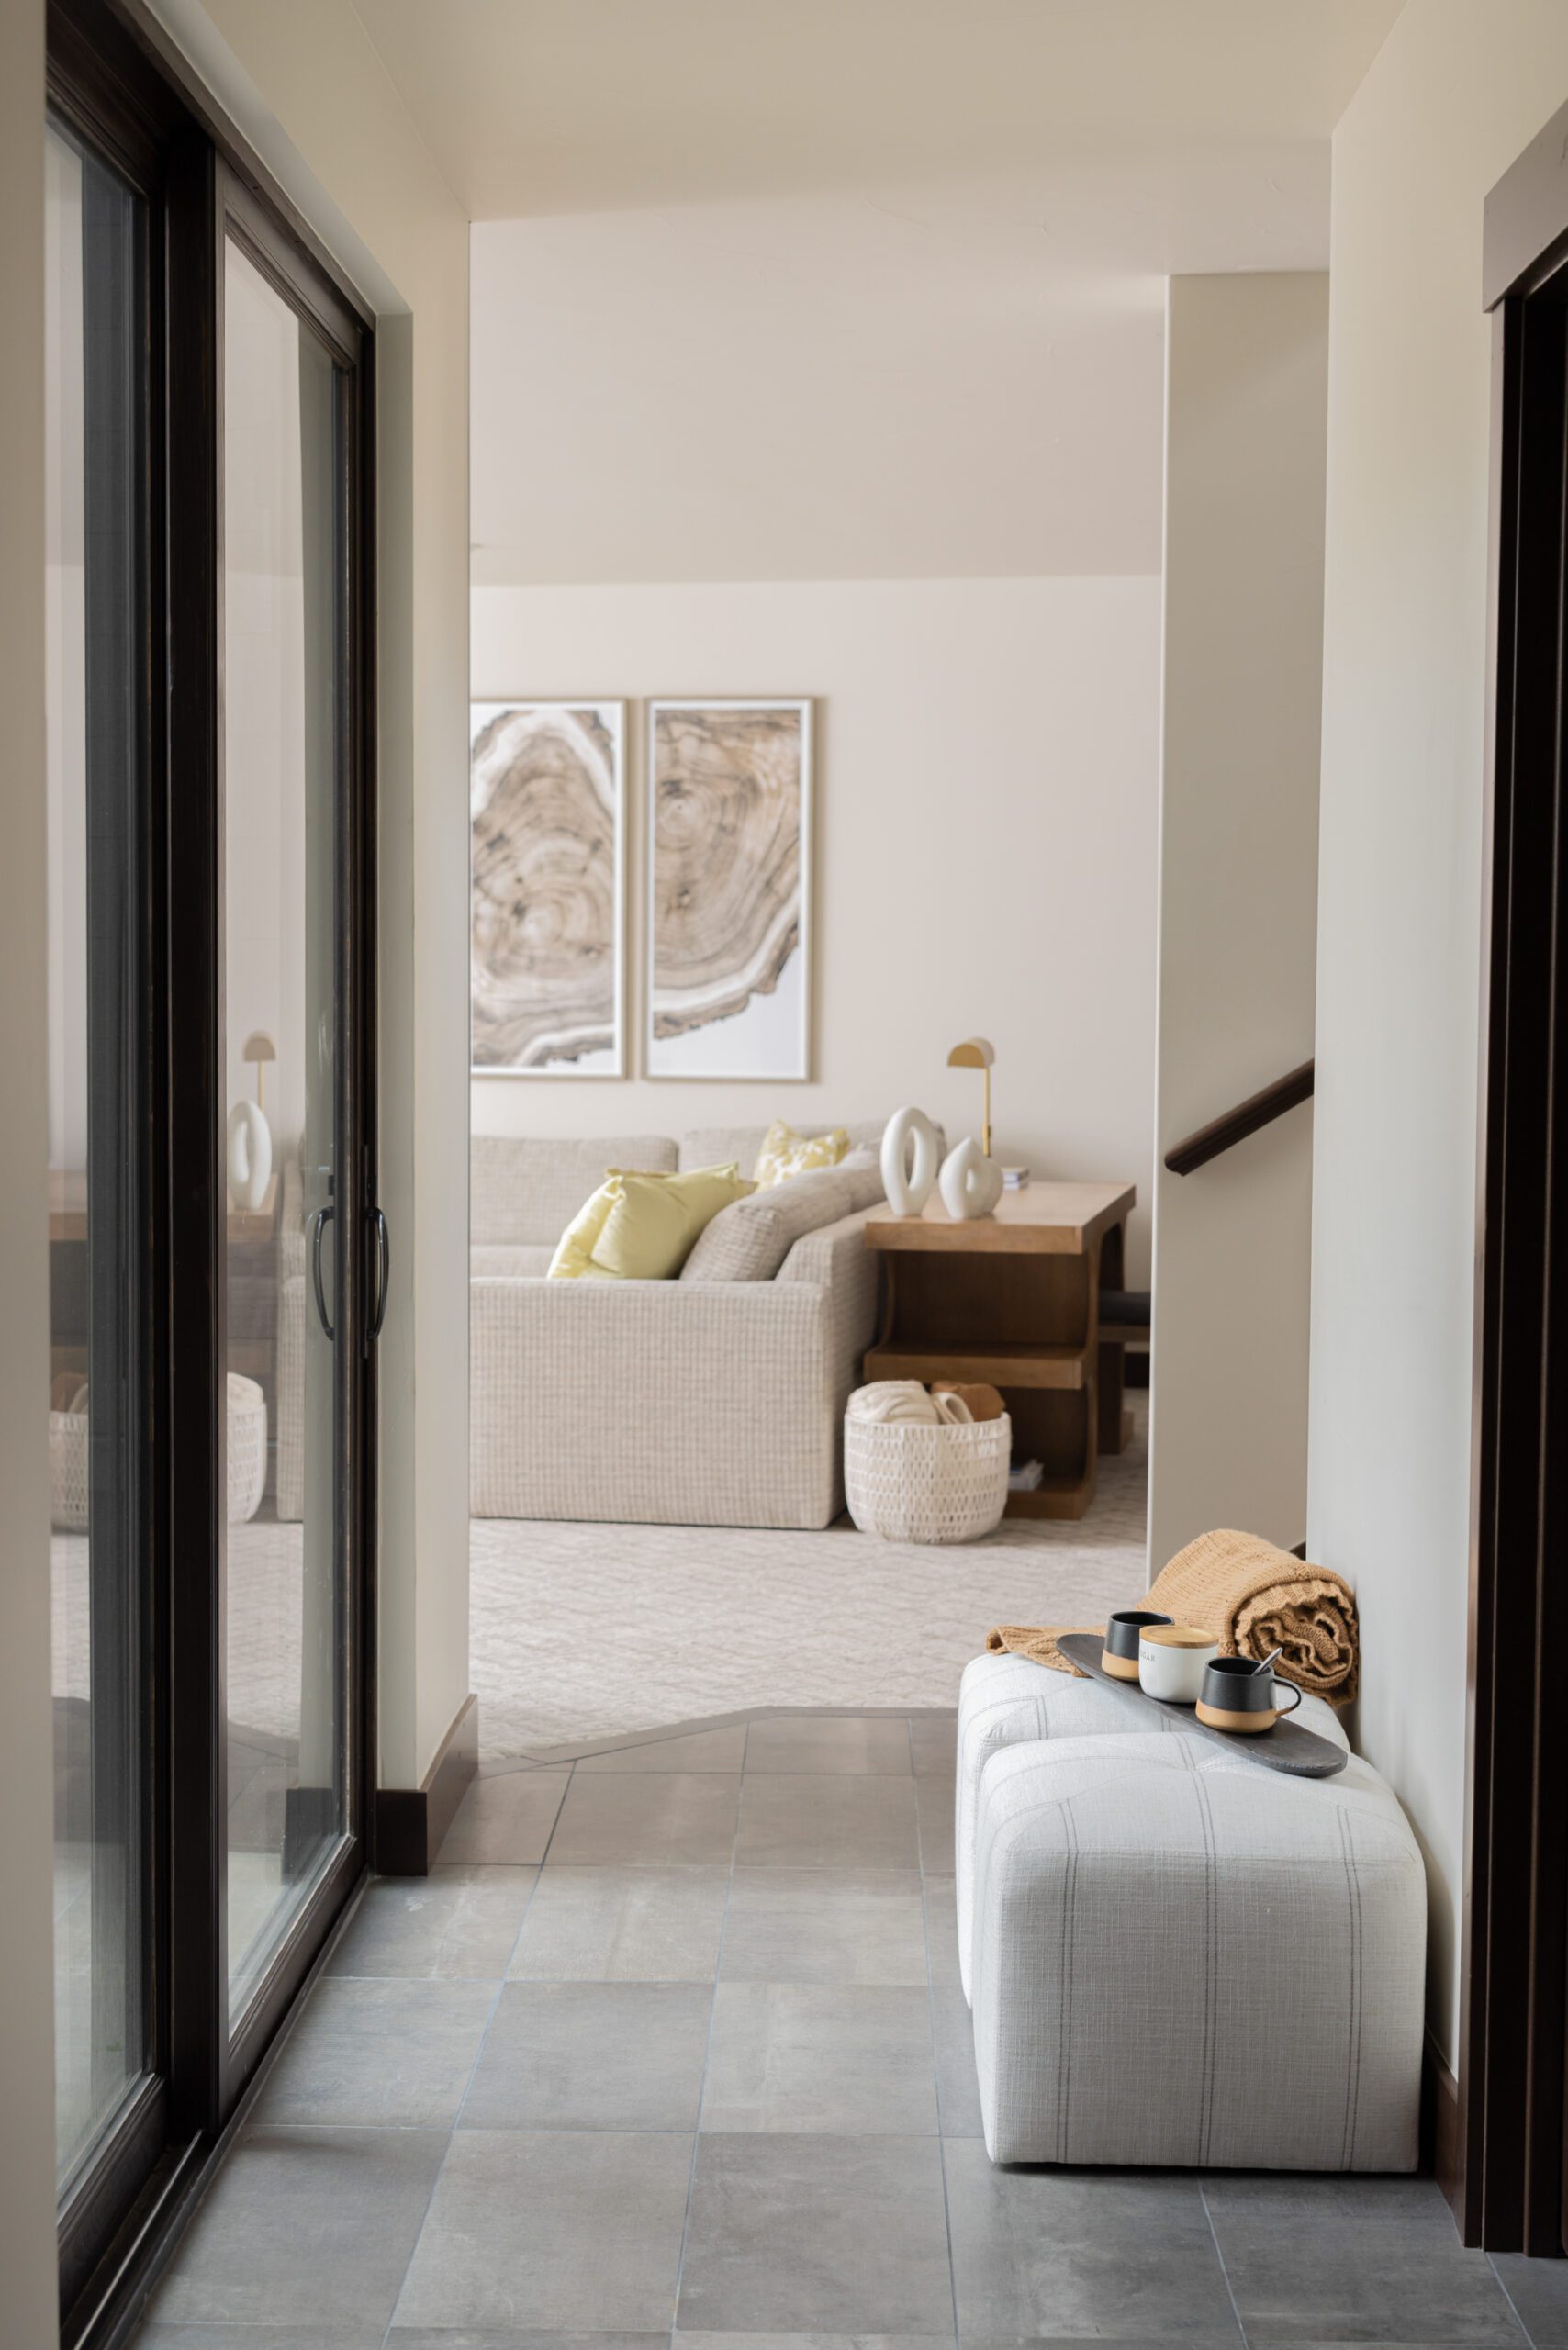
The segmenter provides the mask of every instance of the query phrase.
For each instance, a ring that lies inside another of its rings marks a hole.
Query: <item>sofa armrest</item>
[[[478,1278],[470,1282],[471,1506],[474,1516],[785,1527],[826,1526],[841,1505],[833,1312],[825,1287],[799,1281],[723,1284]]]
[[[806,1283],[822,1289],[827,1300],[830,1358],[835,1415],[840,1420],[849,1394],[860,1382],[863,1357],[876,1338],[880,1265],[878,1254],[866,1246],[865,1230],[871,1210],[867,1208],[802,1237],[791,1248],[773,1285]]]

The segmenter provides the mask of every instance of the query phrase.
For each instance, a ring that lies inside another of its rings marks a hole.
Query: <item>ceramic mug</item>
[[[1294,1684],[1277,1681],[1271,1668],[1245,1657],[1217,1657],[1207,1665],[1196,1707],[1197,1718],[1210,1728],[1246,1735],[1269,1731],[1281,1718],[1295,1711],[1304,1693]],[[1288,1693],[1294,1702],[1288,1706],[1280,1704],[1281,1693]]]
[[[1106,1627],[1102,1662],[1104,1672],[1114,1678],[1136,1683],[1139,1676],[1138,1656],[1140,1633],[1148,1627],[1169,1625],[1173,1619],[1156,1611],[1135,1609],[1119,1611],[1110,1616]]]
[[[1219,1654],[1219,1639],[1197,1628],[1177,1624],[1147,1627],[1140,1634],[1138,1654],[1138,1678],[1145,1694],[1166,1702],[1194,1705],[1200,1695],[1206,1668]]]

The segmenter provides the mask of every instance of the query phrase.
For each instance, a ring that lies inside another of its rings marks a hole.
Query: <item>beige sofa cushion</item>
[[[773,1281],[797,1240],[879,1202],[884,1195],[876,1157],[868,1151],[852,1153],[835,1168],[799,1175],[729,1205],[706,1226],[681,1269],[680,1281],[707,1283]]]
[[[605,1179],[610,1166],[667,1173],[676,1170],[678,1153],[672,1137],[625,1136],[553,1140],[475,1136],[471,1145],[470,1240],[476,1246],[542,1246],[553,1251],[563,1231]]]
[[[510,1278],[543,1279],[547,1275],[553,1250],[543,1244],[476,1245],[470,1249],[470,1278]]]

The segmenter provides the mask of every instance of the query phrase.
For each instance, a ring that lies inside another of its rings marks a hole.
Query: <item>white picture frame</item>
[[[815,783],[815,708],[811,697],[662,697],[646,702],[643,733],[646,849],[642,1070],[651,1080],[808,1082],[812,1072],[812,883]],[[717,840],[724,845],[725,861],[704,877],[700,856]],[[722,941],[704,952],[704,922],[710,919]]]
[[[471,1075],[484,1078],[620,1080],[629,1075],[627,1003],[628,704],[622,698],[476,697],[470,707],[470,812]],[[508,719],[515,721],[511,757],[482,773],[483,744],[504,754]]]

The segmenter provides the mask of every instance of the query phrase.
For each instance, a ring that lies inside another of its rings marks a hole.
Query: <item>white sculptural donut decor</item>
[[[269,1124],[259,1104],[242,1100],[235,1103],[229,1115],[227,1132],[227,1174],[230,1192],[237,1208],[254,1210],[263,1203],[273,1167],[273,1145]]]
[[[911,1105],[898,1110],[886,1126],[880,1150],[880,1173],[888,1202],[897,1215],[917,1215],[922,1212],[938,1178],[939,1147],[936,1130],[924,1112]]]
[[[940,1168],[941,1198],[954,1220],[977,1220],[991,1213],[1003,1193],[1004,1181],[1000,1165],[983,1153],[974,1137],[967,1137],[957,1145]]]

